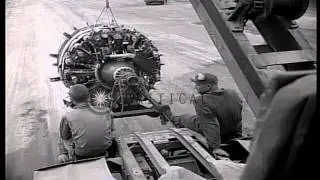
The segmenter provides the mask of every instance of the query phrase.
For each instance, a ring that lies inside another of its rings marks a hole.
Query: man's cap
[[[87,87],[81,84],[78,84],[71,86],[69,90],[69,93],[68,93],[70,97],[74,99],[76,101],[86,101],[88,99],[89,95],[89,91]]]
[[[197,74],[193,79],[192,77],[191,81],[196,83],[197,84],[216,84],[218,83],[218,79],[215,75],[208,73],[201,73]]]

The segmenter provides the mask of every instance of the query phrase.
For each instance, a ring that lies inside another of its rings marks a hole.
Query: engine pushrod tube
[[[130,53],[127,53],[123,54],[114,54],[108,55],[105,57],[110,58],[135,58],[135,54]]]
[[[161,115],[164,119],[164,122],[161,123],[164,124],[169,121],[173,122],[172,121],[172,119],[166,114],[162,112],[161,111],[161,104],[159,103],[154,99],[153,99],[149,93],[144,86],[140,86],[140,92],[142,92],[146,99],[149,100],[149,101],[153,106]]]

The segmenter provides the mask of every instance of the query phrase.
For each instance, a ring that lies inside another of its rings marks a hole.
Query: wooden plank
[[[261,45],[255,45],[253,46],[257,52],[258,54],[263,53],[273,52],[272,51],[272,50],[269,45],[265,44]]]
[[[315,50],[317,49],[313,49],[309,42],[306,39],[302,33],[299,28],[293,28],[295,29],[290,29],[288,30],[293,37],[294,37],[296,41],[302,49],[311,49]]]
[[[254,55],[251,56],[252,61],[256,63],[257,68],[266,68],[267,66],[278,65],[307,62],[316,62],[316,56],[314,51],[310,49],[309,49],[304,50],[288,51],[283,52],[279,52],[265,53]]]

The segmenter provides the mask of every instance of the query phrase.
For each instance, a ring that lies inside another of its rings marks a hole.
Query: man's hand
[[[212,152],[214,156],[215,156],[219,159],[229,158],[229,154],[227,152],[220,148],[215,148],[217,149],[213,150],[213,152]]]
[[[164,125],[167,123],[167,120],[171,120],[172,118],[172,113],[170,108],[171,107],[167,105],[163,105],[161,106],[160,107],[160,114],[161,124]],[[169,118],[170,119],[165,119],[167,118],[166,117]],[[167,116],[165,117],[163,116]]]
[[[59,156],[58,154],[58,162],[61,163],[67,162],[69,159],[68,155],[64,154],[60,154]]]

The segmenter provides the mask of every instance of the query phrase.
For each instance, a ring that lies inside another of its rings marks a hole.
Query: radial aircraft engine
[[[58,67],[59,78],[51,78],[52,81],[61,80],[68,89],[75,84],[82,84],[89,88],[90,99],[89,100],[91,106],[102,110],[109,106],[114,111],[123,111],[133,109],[139,109],[140,102],[148,100],[149,95],[148,92],[153,89],[156,82],[160,81],[160,72],[161,68],[160,55],[157,48],[153,44],[151,40],[135,29],[117,25],[100,25],[88,26],[80,29],[76,29],[72,34],[64,33],[67,38],[63,43],[59,49],[58,54],[51,54],[51,56],[57,58],[57,62],[54,65]],[[73,107],[73,104],[68,99],[64,99],[65,105]]]

